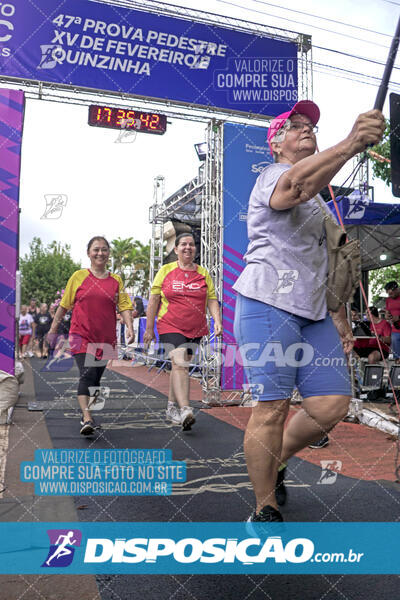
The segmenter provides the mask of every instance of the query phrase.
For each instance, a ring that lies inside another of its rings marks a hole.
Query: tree
[[[124,239],[118,238],[111,241],[111,250],[110,254],[112,261],[112,268],[113,272],[121,276],[125,285],[126,281],[125,270],[129,262],[130,256],[131,251],[134,243],[132,237]]]
[[[70,246],[54,241],[49,244],[45,247],[40,238],[34,237],[29,246],[29,253],[20,259],[21,281],[21,299],[23,304],[28,304],[31,298],[35,298],[40,302],[45,302],[50,305],[60,293],[60,289],[64,288],[69,278],[74,271],[81,268],[79,263],[74,262],[70,255]]]
[[[397,264],[370,271],[369,274],[369,284],[371,295],[373,305],[376,305],[380,297],[384,291],[384,285],[390,281],[397,281],[400,285],[400,263]]]
[[[133,271],[131,277],[130,285],[134,287],[139,295],[148,296],[149,290],[150,259],[150,240],[147,245],[137,241],[131,251],[130,259],[133,266]]]
[[[149,285],[150,257],[150,242],[145,244],[130,237],[125,239],[118,238],[111,241],[111,252],[112,268],[114,272],[121,276],[125,287],[129,288],[133,288],[135,293],[144,296],[148,295]]]
[[[384,133],[383,141],[379,144],[371,148],[372,154],[369,155],[370,159],[372,162],[373,172],[374,176],[384,181],[388,187],[391,183],[391,163],[382,160],[374,156],[373,151],[382,157],[390,160],[390,121],[386,119],[386,125]]]

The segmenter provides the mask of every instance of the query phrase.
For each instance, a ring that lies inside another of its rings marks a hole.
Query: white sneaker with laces
[[[171,421],[173,424],[180,425],[181,423],[181,415],[179,407],[174,403],[169,401],[167,406],[166,413],[166,419]]]
[[[190,430],[192,426],[195,422],[195,417],[194,417],[192,408],[189,406],[185,406],[181,408],[181,419],[182,431],[186,431]]]

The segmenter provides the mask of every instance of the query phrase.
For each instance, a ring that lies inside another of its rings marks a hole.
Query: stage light
[[[387,260],[387,254],[381,254],[379,258],[380,258],[380,261],[384,261]]]
[[[202,143],[194,144],[195,149],[198,157],[200,161],[202,161],[206,160],[207,152],[207,143],[205,142]]]

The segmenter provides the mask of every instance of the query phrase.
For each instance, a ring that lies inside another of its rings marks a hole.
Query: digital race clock
[[[167,123],[167,116],[155,113],[147,113],[140,111],[136,111],[129,109],[124,109],[99,105],[89,105],[88,125],[121,130],[134,130],[141,132],[160,134],[165,134]]]

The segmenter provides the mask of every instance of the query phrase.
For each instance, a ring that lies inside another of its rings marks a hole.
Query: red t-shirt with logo
[[[110,350],[116,346],[116,311],[132,310],[132,304],[128,295],[124,290],[122,280],[118,275],[110,273],[105,279],[95,277],[89,269],[82,269],[75,272],[69,279],[60,305],[67,310],[73,309],[69,337],[70,346],[73,354],[86,352],[100,358],[114,358],[113,352],[106,353],[106,350]]]
[[[189,338],[195,338],[208,334],[206,315],[207,303],[209,299],[216,299],[214,286],[208,271],[204,268],[197,265],[194,271],[181,270],[177,261],[165,265],[159,270],[154,280],[151,290],[151,294],[161,296],[161,304],[157,317],[157,329],[159,334],[172,333],[180,333]]]
[[[393,315],[400,315],[400,294],[398,297],[394,298],[386,298],[386,310],[392,314]],[[397,327],[393,325],[392,326],[392,331],[395,332],[399,332],[400,334],[400,322],[397,322]]]

